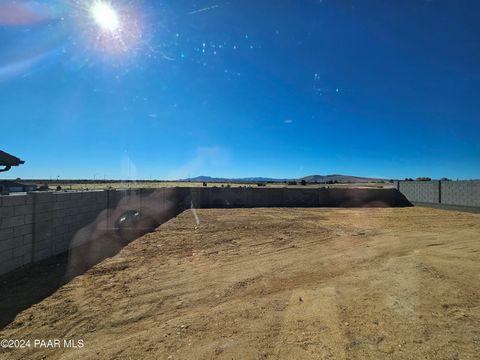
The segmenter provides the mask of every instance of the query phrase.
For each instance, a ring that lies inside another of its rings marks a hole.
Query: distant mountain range
[[[344,175],[335,174],[333,175],[311,175],[296,179],[284,179],[261,177],[232,178],[218,178],[206,176],[201,176],[190,178],[180,180],[183,181],[208,182],[274,182],[297,181],[305,180],[307,182],[315,182],[322,183],[332,181],[336,181],[340,183],[350,183],[367,182],[384,181],[384,179],[363,177]]]
[[[335,174],[333,175],[313,175],[304,177],[299,180],[303,179],[308,182],[319,182],[319,183],[331,181],[336,181],[340,183],[347,183],[370,182],[383,181],[386,179],[375,178],[363,177],[344,175]]]

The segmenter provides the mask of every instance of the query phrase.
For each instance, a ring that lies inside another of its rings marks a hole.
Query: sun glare
[[[79,30],[85,40],[85,44],[88,49],[109,57],[114,56],[118,56],[131,59],[131,55],[137,54],[145,43],[142,31],[143,29],[143,22],[139,11],[131,2],[108,0],[87,0],[82,7],[78,7],[79,14],[74,18],[78,19]]]
[[[116,11],[112,6],[112,5],[106,2],[102,1],[96,1],[92,6],[90,10],[91,14],[93,18],[96,22],[102,29],[107,31],[114,32],[119,29],[120,23],[118,15]]]

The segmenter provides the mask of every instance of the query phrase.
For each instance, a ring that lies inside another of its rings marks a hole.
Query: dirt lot
[[[478,359],[480,355],[480,215],[416,207],[395,209],[256,209],[198,210],[198,224],[192,211],[187,211],[125,247],[118,255],[104,261],[59,289],[49,297],[20,313],[12,323],[0,332],[0,339],[19,339],[30,340],[39,339],[84,340],[84,347],[76,349],[0,349],[0,359],[23,359],[57,358],[66,359],[324,359]]]

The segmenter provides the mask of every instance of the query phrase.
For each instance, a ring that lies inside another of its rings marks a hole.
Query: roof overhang
[[[0,172],[4,172],[10,170],[12,166],[18,166],[25,163],[24,162],[24,161],[12,155],[0,150],[0,167],[4,166],[2,167],[4,168],[0,168]]]

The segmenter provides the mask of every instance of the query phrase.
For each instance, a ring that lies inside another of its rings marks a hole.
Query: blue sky
[[[24,165],[0,176],[4,178],[68,178],[171,179],[202,175],[229,177],[262,176],[285,178],[334,173],[391,178],[418,177],[480,178],[480,66],[480,3],[476,1],[317,0],[139,1],[109,1],[117,13],[118,29],[106,30],[91,11],[93,1],[0,1],[0,5],[0,102],[1,148],[26,160]]]

